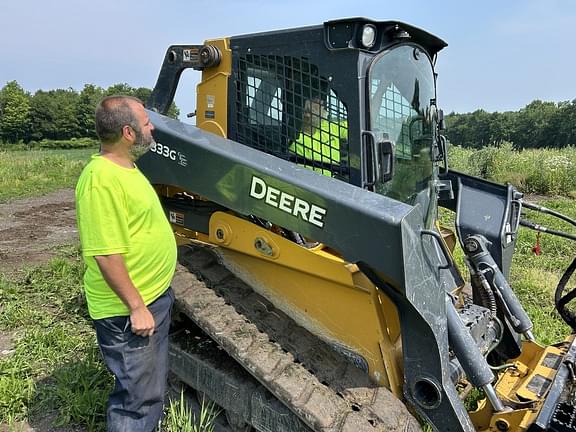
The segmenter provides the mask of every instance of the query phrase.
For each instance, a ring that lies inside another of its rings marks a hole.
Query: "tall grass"
[[[0,151],[0,203],[11,199],[32,196],[38,196],[59,189],[74,186],[82,169],[88,161],[91,154],[96,153],[97,149],[91,148],[89,149],[54,150],[8,151]]]
[[[510,143],[504,143],[498,147],[494,146],[476,150],[453,146],[449,146],[449,165],[453,169],[501,183],[510,182],[523,192],[531,194],[556,195],[576,197],[576,148],[572,147],[561,149],[544,149],[515,151]],[[0,203],[13,198],[41,195],[60,188],[73,187],[79,174],[93,153],[97,152],[96,148],[61,150],[51,149],[23,151],[0,151]]]
[[[10,143],[0,142],[0,150],[3,151],[28,150],[39,149],[74,149],[93,148],[97,148],[99,144],[98,140],[91,138],[70,138],[72,139],[63,140],[43,139],[39,141],[31,141],[27,143],[22,142],[16,143]]]
[[[449,146],[449,164],[452,169],[500,183],[510,182],[521,191],[528,194],[557,195],[572,197],[576,197],[576,147],[568,147],[561,149],[530,149],[515,151],[510,143],[504,143],[499,146],[486,147],[478,150],[461,148],[457,146]]]

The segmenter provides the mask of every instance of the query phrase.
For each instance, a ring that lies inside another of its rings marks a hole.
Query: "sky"
[[[167,48],[173,44],[200,44],[206,39],[318,24],[331,19],[360,16],[378,20],[399,20],[424,29],[447,41],[448,47],[440,52],[436,66],[438,77],[438,104],[446,112],[498,111],[519,110],[535,99],[557,102],[576,99],[576,0],[395,0],[314,0],[155,0],[0,0],[0,87],[14,79],[27,91],[73,88],[79,91],[88,83],[104,87],[123,82],[135,87],[153,87]],[[183,75],[175,100],[183,114],[195,110],[195,87],[201,73],[189,69]]]

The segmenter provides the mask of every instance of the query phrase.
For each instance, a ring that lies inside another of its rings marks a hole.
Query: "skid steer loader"
[[[222,407],[232,428],[237,431],[412,431],[424,427],[442,431],[576,431],[574,403],[574,358],[576,347],[572,337],[554,346],[540,346],[534,339],[531,322],[507,280],[524,203],[522,194],[510,185],[500,185],[448,170],[442,111],[437,107],[435,61],[444,41],[407,23],[353,18],[330,21],[322,25],[204,41],[202,45],[169,46],[148,106],[156,141],[137,164],[155,186],[180,243],[180,263],[173,283],[179,311],[171,341],[171,370],[183,381]],[[181,73],[188,67],[202,72],[197,90],[196,127],[163,116],[174,97]],[[437,225],[439,205],[455,212],[455,228],[452,232]],[[464,252],[469,278],[455,265],[453,254],[458,244]],[[463,402],[473,389],[476,395],[474,408]]]

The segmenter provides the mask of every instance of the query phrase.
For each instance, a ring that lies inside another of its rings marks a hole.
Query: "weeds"
[[[35,410],[48,409],[56,410],[58,414],[56,425],[60,426],[70,424],[83,424],[89,432],[105,429],[105,420],[106,402],[109,392],[113,385],[113,380],[109,373],[100,359],[98,349],[94,346],[90,346],[85,357],[78,361],[70,361],[63,364],[55,370],[50,379],[40,385],[38,391],[40,402]]]
[[[201,411],[198,419],[190,406],[186,401],[182,390],[178,401],[171,400],[168,410],[163,422],[163,430],[166,432],[214,432],[214,421],[219,413],[214,403],[202,401]]]

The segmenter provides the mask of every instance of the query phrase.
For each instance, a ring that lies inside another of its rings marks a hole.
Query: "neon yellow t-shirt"
[[[291,143],[289,150],[297,155],[302,156],[311,161],[318,161],[331,164],[338,165],[341,159],[340,152],[340,139],[347,139],[347,122],[345,121],[338,123],[322,120],[320,127],[316,129],[312,135],[301,132],[295,141]],[[312,167],[313,170],[328,176],[332,175],[330,170],[319,167]]]
[[[76,203],[77,219],[83,256],[87,266],[84,278],[84,284],[90,316],[94,319],[129,315],[129,310],[104,279],[93,256],[101,255],[122,254],[130,277],[147,305],[160,296],[170,284],[175,269],[177,256],[175,237],[165,215],[156,192],[138,168],[125,168],[99,155],[93,155],[90,163],[84,168],[76,187]]]

